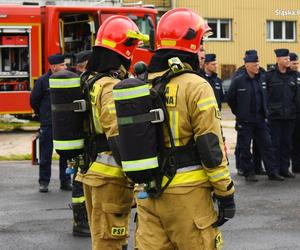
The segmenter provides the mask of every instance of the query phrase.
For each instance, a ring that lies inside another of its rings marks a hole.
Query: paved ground
[[[37,192],[37,166],[31,166],[29,161],[17,162],[4,162],[0,163],[0,250],[7,250],[70,250],[84,250],[91,249],[90,239],[76,238],[71,235],[72,215],[68,207],[70,200],[70,192],[59,191],[58,171],[57,162],[53,168],[53,178],[50,185],[51,192],[44,194]],[[260,177],[260,182],[253,184],[246,184],[242,178],[236,176],[235,170],[231,167],[236,186],[237,216],[222,227],[225,244],[224,250],[295,250],[300,249],[300,200],[299,196],[300,184],[300,176],[296,179],[279,183],[267,181],[265,177]]]
[[[71,233],[72,223],[72,214],[68,206],[71,196],[70,192],[63,192],[59,190],[58,171],[57,162],[53,167],[53,176],[50,186],[51,193],[42,194],[37,191],[37,185],[38,167],[30,165],[30,161],[12,162],[0,161],[0,250],[86,250],[91,249],[90,239],[79,238],[73,237]],[[225,244],[224,250],[300,250],[300,174],[296,179],[285,181],[281,183],[267,181],[265,177],[261,177],[258,183],[246,184],[243,179],[235,175],[233,152],[236,135],[234,129],[233,115],[225,108],[222,112],[224,134],[226,138],[229,150],[230,166],[236,189],[237,213],[236,217],[221,228],[223,233]],[[35,132],[26,132],[10,133],[0,132],[0,156],[8,156],[12,154],[29,154],[31,150],[31,139]],[[133,236],[133,224],[130,231]],[[132,249],[132,244],[130,239],[130,249]]]

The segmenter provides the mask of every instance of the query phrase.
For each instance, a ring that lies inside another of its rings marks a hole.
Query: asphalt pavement
[[[83,238],[73,237],[71,233],[72,227],[72,213],[69,207],[72,193],[59,190],[58,169],[57,162],[54,163],[49,193],[39,193],[37,181],[38,175],[38,166],[32,166],[29,161],[14,162],[2,161],[0,165],[0,250],[86,250],[91,249],[91,242],[89,238]],[[265,176],[259,176],[259,182],[250,184],[245,182],[243,178],[236,175],[232,156],[230,156],[232,176],[235,182],[236,191],[237,213],[236,217],[221,227],[225,244],[224,250],[300,250],[300,175],[295,179],[278,182],[268,181]],[[132,240],[130,240],[129,249],[132,249]],[[131,229],[131,237],[133,234],[133,223]]]

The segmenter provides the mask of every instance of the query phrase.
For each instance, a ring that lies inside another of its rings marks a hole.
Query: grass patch
[[[22,154],[14,155],[16,154],[12,154],[8,156],[0,156],[0,161],[18,161],[27,160],[31,160],[31,154]],[[55,153],[54,153],[52,157],[52,160],[59,160],[59,155]]]
[[[33,128],[32,129],[38,128],[40,126],[39,122],[34,121],[30,121],[26,123],[13,123],[15,122],[10,123],[2,122],[0,120],[0,130],[5,131],[20,130],[29,129]]]

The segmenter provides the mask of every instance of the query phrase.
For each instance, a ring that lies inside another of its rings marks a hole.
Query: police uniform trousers
[[[95,162],[91,166],[87,173],[83,175],[79,173],[78,174],[77,180],[83,182],[84,192],[90,230],[91,230],[92,246],[92,250],[104,250],[108,249],[115,250],[119,250],[126,249],[127,241],[130,232],[129,227],[130,215],[131,207],[133,203],[133,186],[124,175],[121,168],[113,167]]]
[[[40,155],[39,176],[39,184],[48,185],[50,181],[51,177],[51,166],[52,162],[53,144],[53,137],[52,126],[41,126],[40,131]],[[67,162],[66,158],[60,157],[59,162],[59,175],[60,181],[61,183],[70,182],[70,175],[66,174]]]
[[[255,171],[256,174],[260,174],[263,172],[262,159],[259,151],[259,147],[258,147],[256,142],[254,138],[252,142],[253,143],[252,150],[253,163]],[[236,169],[239,170],[243,171],[242,167],[240,163],[240,158],[239,137],[237,132],[237,136],[235,149],[234,153],[235,155],[235,161]],[[236,132],[237,130],[237,122],[236,124]]]
[[[204,183],[196,186],[184,187],[168,187],[164,193],[158,198],[137,199],[137,213],[136,242],[135,249],[140,250],[208,250],[221,249],[223,243],[220,231],[211,225],[217,220],[217,216],[215,212],[211,195],[211,187]]]
[[[287,174],[289,170],[291,156],[292,150],[292,137],[294,129],[295,124],[295,120],[272,120],[271,119],[270,124],[272,143],[274,148],[274,152],[276,160],[274,161],[278,164],[279,172],[279,173],[283,174]]]
[[[239,140],[240,159],[240,163],[244,172],[245,176],[253,175],[255,174],[255,170],[253,162],[253,157],[251,153],[251,141],[255,139],[255,141],[264,161],[266,170],[268,175],[272,175],[273,174],[278,173],[278,169],[275,163],[275,159],[273,151],[271,139],[270,132],[268,125],[264,122],[238,122],[237,128]]]
[[[292,156],[292,171],[296,173],[300,173],[300,114],[297,114],[297,117],[295,123],[295,127],[293,135]]]

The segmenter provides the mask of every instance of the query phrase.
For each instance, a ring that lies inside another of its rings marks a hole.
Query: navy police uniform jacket
[[[218,78],[216,73],[213,73],[211,76],[207,75],[205,71],[201,69],[201,70],[198,71],[199,75],[203,78],[208,81],[212,88],[213,88],[214,94],[216,98],[219,110],[221,110],[222,102],[223,98],[224,98],[222,85],[222,81],[219,77]]]
[[[266,84],[264,80],[264,75],[261,73],[257,74],[254,79],[251,79],[246,71],[242,72],[241,73],[233,79],[230,87],[228,93],[228,103],[233,113],[236,117],[237,121],[249,122],[253,122],[262,121],[266,118],[268,114],[267,103],[267,93]]]
[[[36,114],[38,115],[41,126],[47,126],[52,125],[51,112],[51,103],[50,94],[49,83],[49,79],[52,73],[50,70],[49,71],[40,77],[38,79],[35,84],[30,96],[30,102],[31,106]]]
[[[279,120],[296,119],[296,114],[297,108],[299,104],[298,99],[299,99],[298,88],[297,86],[300,82],[297,76],[297,72],[288,69],[288,71],[284,74],[279,71],[277,66],[273,69],[272,69],[266,73],[266,81],[268,96],[268,100],[269,120]]]

